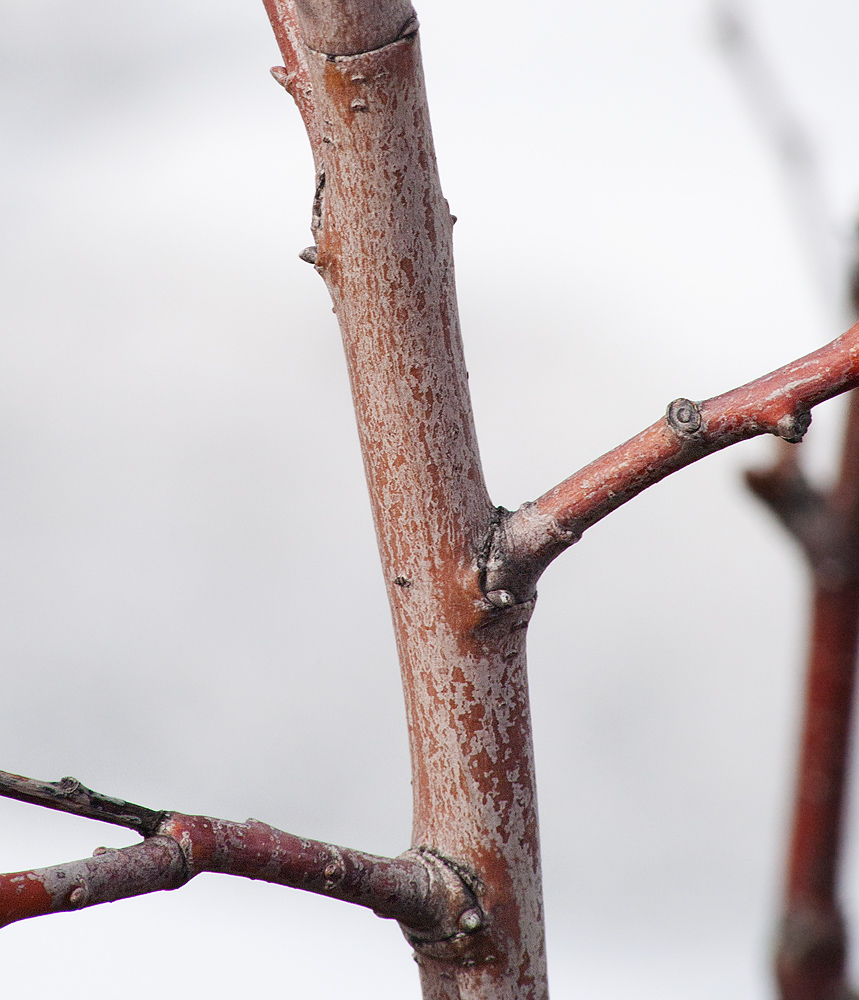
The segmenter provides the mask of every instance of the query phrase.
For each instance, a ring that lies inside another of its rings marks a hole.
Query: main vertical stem
[[[452,256],[452,219],[438,181],[415,24],[407,19],[398,39],[382,30],[379,47],[349,55],[336,19],[343,13],[349,33],[367,43],[357,0],[319,2],[314,17],[304,23],[298,8],[299,33],[314,44],[284,51],[288,67],[298,63],[310,86],[319,133],[314,227],[317,247],[308,254],[328,285],[342,331],[383,570],[392,610],[404,686],[414,785],[413,846],[424,846],[449,860],[474,887],[484,915],[483,924],[443,941],[413,940],[426,1000],[543,1000],[547,994],[534,772],[525,660],[525,634],[532,603],[500,609],[487,602],[480,588],[480,560],[495,514],[481,472],[459,329]],[[277,20],[290,11],[287,0],[265,0],[280,40]],[[402,21],[402,0],[392,0],[393,16]],[[385,3],[371,5],[376,20]]]

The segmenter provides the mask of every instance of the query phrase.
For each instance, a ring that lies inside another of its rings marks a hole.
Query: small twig
[[[0,875],[0,926],[37,915],[76,909],[160,890],[177,888],[201,872],[217,872],[283,885],[336,898],[372,909],[377,915],[398,920],[417,948],[480,931],[485,923],[473,880],[463,877],[461,866],[432,851],[416,849],[391,859],[298,837],[252,819],[244,823],[172,812],[157,812],[94,793],[70,777],[58,783],[41,782],[0,772],[0,795],[134,829],[147,837],[143,844],[117,850],[97,848],[93,858],[37,870]]]
[[[175,840],[165,837],[150,837],[142,843],[117,850],[98,849],[92,858],[42,869],[0,875],[0,927],[25,919],[54,912],[64,912],[162,890],[175,889],[187,882],[189,876],[182,850]]]
[[[39,781],[0,771],[0,796],[25,802],[131,829],[145,837],[154,834],[166,815],[165,811],[156,811],[98,793],[86,788],[76,778],[66,777],[55,783]]]
[[[829,1000],[833,997],[855,998],[847,987],[847,937],[838,894],[838,878],[842,849],[842,834],[859,630],[859,391],[850,396],[839,475],[829,492],[814,491],[806,482],[797,463],[781,456],[770,470],[747,475],[752,489],[775,513],[803,549],[813,575],[812,622],[805,686],[803,727],[797,773],[783,909],[776,950],[776,968],[781,1000]],[[850,281],[854,311],[859,314],[859,270],[855,268]]]
[[[502,606],[531,600],[537,579],[549,563],[592,525],[658,481],[705,456],[743,440],[770,432],[792,443],[800,440],[809,425],[811,407],[859,385],[859,323],[832,343],[772,373],[722,395],[700,403],[684,399],[673,401],[664,418],[597,460],[534,501],[498,521],[484,565],[484,590],[490,603]]]
[[[321,171],[321,129],[313,97],[313,90],[308,69],[306,47],[300,37],[294,0],[262,0],[272,25],[285,66],[271,68],[272,77],[292,96],[300,113],[307,132],[317,173]]]

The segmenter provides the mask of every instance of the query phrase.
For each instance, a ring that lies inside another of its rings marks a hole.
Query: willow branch
[[[0,772],[0,795],[145,832],[147,838],[142,844],[115,850],[97,848],[92,858],[36,870],[0,875],[0,926],[43,914],[67,911],[181,886],[201,872],[229,874],[300,889],[370,908],[380,916],[398,920],[414,942],[443,940],[478,930],[484,920],[472,887],[460,866],[426,849],[414,849],[397,858],[387,858],[294,836],[252,819],[244,823],[174,812],[158,812],[100,795],[67,778],[59,783],[40,782]]]
[[[595,461],[531,503],[512,513],[501,512],[483,558],[484,590],[490,602],[500,607],[532,599],[536,581],[549,563],[588,528],[656,482],[699,459],[738,442],[769,432],[791,442],[800,441],[810,422],[811,407],[859,385],[859,323],[830,344],[759,379],[701,403],[679,398],[670,404],[665,417],[625,443]]]

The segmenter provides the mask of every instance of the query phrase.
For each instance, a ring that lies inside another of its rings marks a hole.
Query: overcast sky
[[[393,855],[409,846],[410,788],[402,698],[338,334],[322,280],[296,255],[308,242],[313,180],[309,151],[295,108],[267,72],[279,57],[259,1],[4,0],[0,7],[0,226],[0,622],[4,697],[0,706],[0,768],[48,780],[72,773],[91,787],[156,808],[262,820],[306,836]],[[514,508],[657,418],[673,397],[707,398],[804,354],[842,331],[846,316],[818,274],[823,258],[836,267],[859,202],[859,134],[855,122],[859,9],[845,0],[759,0],[746,6],[748,23],[816,154],[827,215],[811,248],[777,158],[715,42],[711,7],[700,0],[522,4],[431,0],[417,8],[442,181],[453,212],[461,313],[483,461],[494,501]],[[749,443],[682,472],[600,524],[545,574],[531,631],[530,658],[553,996],[597,1000],[764,1000],[789,797],[805,629],[805,580],[798,554],[741,486],[741,469],[767,461],[768,442]],[[396,927],[347,905],[226,877],[202,876],[184,890],[14,925],[0,934],[4,982],[15,996],[113,998],[120,974],[128,1000],[147,997],[166,981],[175,995],[230,997],[253,990],[306,1000],[418,998],[416,970]],[[98,824],[2,802],[0,871],[57,863],[134,840]],[[809,463],[823,477],[831,464],[838,406],[814,416]],[[859,846],[848,862],[848,911],[859,911]]]

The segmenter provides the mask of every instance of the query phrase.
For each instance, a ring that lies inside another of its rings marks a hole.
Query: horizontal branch
[[[549,563],[596,522],[669,474],[734,443],[770,432],[790,442],[800,441],[810,422],[811,407],[859,385],[859,323],[830,344],[759,379],[717,397],[701,402],[679,399],[670,404],[665,417],[625,443],[595,461],[540,497],[512,513],[500,512],[484,562],[484,590],[490,603],[503,607],[532,599],[537,579]]]
[[[142,844],[115,850],[97,848],[92,858],[36,870],[0,875],[0,926],[38,915],[71,910],[180,886],[201,872],[229,874],[300,889],[367,907],[382,917],[399,920],[415,946],[472,933],[481,927],[484,917],[475,895],[478,885],[467,878],[461,866],[423,848],[411,850],[397,858],[387,858],[298,837],[252,819],[244,823],[172,812],[157,812],[94,793],[69,777],[58,783],[39,782],[0,772],[0,795],[145,832],[147,838]]]
[[[827,496],[810,483],[796,462],[783,453],[770,468],[746,471],[746,482],[754,494],[770,508],[788,532],[800,546],[818,578],[837,583],[855,576],[857,559],[854,547],[847,544],[847,526],[843,517],[834,509]]]

